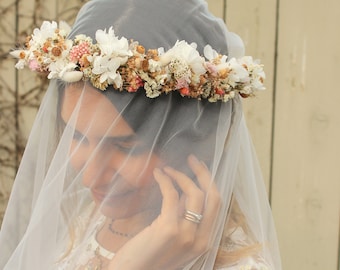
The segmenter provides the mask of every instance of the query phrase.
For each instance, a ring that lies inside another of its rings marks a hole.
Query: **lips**
[[[92,195],[96,201],[100,202],[104,202],[110,203],[115,202],[123,197],[124,197],[132,193],[133,191],[134,190],[122,191],[116,191],[118,192],[113,191],[109,193],[100,192],[95,190],[91,190]]]

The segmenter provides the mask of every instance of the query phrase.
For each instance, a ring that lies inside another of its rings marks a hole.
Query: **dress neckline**
[[[97,240],[97,234],[99,231],[101,226],[99,225],[95,231],[92,235],[89,243],[87,247],[87,249],[93,251],[93,252],[98,254],[103,257],[110,260],[114,257],[115,253],[113,252],[112,252],[101,245]],[[104,221],[104,216],[99,219],[102,221]],[[99,222],[99,224],[102,224],[102,222]]]

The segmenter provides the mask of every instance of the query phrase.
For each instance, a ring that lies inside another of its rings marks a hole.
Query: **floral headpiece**
[[[66,38],[71,29],[65,22],[58,23],[45,21],[40,28],[34,29],[33,35],[28,37],[24,49],[12,51],[11,55],[19,59],[15,67],[21,69],[27,66],[34,71],[47,74],[48,79],[59,79],[70,83],[88,79],[94,87],[104,90],[110,85],[121,91],[135,92],[140,89],[144,89],[147,97],[154,98],[163,93],[168,93],[172,91],[179,91],[181,95],[199,99],[207,99],[212,102],[219,100],[226,102],[238,93],[243,97],[248,97],[256,91],[265,89],[263,83],[265,76],[262,65],[255,61],[249,55],[238,59],[232,58],[227,60],[227,56],[218,54],[209,44],[204,49],[204,58],[198,54],[195,43],[189,44],[184,41],[179,41],[170,49],[166,51],[162,48],[147,50],[137,42],[129,41],[125,37],[119,38],[115,35],[112,27],[107,30],[97,30],[95,38],[96,44],[89,36],[79,35],[72,40]]]

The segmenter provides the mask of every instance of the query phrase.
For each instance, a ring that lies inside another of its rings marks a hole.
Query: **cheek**
[[[100,174],[102,180],[109,180],[115,172],[119,173],[126,183],[137,188],[148,187],[155,184],[155,181],[153,177],[153,172],[154,168],[159,167],[161,163],[159,158],[154,154],[147,153],[142,155],[130,156],[119,151],[110,150],[106,149],[98,153],[94,156],[90,154],[91,150],[90,148],[80,144],[77,142],[72,142],[70,149],[70,162],[72,167],[77,171],[81,171],[86,163],[85,173],[90,175],[94,178]],[[91,169],[95,170],[97,175],[91,174]]]
[[[156,184],[153,175],[153,170],[161,165],[159,158],[153,154],[151,157],[148,155],[143,155],[141,156],[128,158],[126,164],[120,173],[125,179],[130,184],[136,187],[145,187]]]
[[[70,148],[70,155],[69,153],[70,159],[70,163],[73,169],[77,170],[78,172],[83,167],[85,160],[85,154],[76,142],[72,142]]]

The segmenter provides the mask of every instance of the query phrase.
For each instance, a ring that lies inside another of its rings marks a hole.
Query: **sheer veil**
[[[211,176],[210,187],[217,187],[221,201],[218,213],[211,222],[211,231],[209,238],[209,249],[198,257],[184,262],[181,269],[238,269],[242,266],[251,269],[281,269],[275,230],[260,170],[242,112],[241,98],[237,97],[225,103],[185,98],[176,93],[164,94],[154,99],[147,98],[142,90],[135,93],[121,92],[111,89],[104,91],[96,90],[87,82],[69,84],[56,80],[51,80],[33,126],[13,188],[0,233],[0,269],[96,269],[82,267],[96,255],[96,250],[88,247],[97,244],[96,234],[105,226],[117,225],[119,229],[119,218],[147,212],[148,218],[140,218],[138,222],[130,224],[125,236],[112,232],[112,237],[137,237],[143,226],[149,226],[160,213],[162,204],[162,196],[155,181],[151,181],[153,173],[150,167],[160,167],[169,166],[197,181],[195,173],[188,164],[188,156],[193,155],[209,169]],[[189,43],[195,42],[200,53],[207,44],[230,58],[242,56],[244,52],[243,43],[238,36],[228,31],[223,21],[210,14],[203,0],[124,0],[93,0],[84,5],[77,17],[70,34],[72,38],[81,33],[95,38],[96,30],[112,27],[117,35],[138,41],[147,49],[162,47],[166,50],[173,46],[177,40],[185,40]],[[106,194],[90,193],[96,183],[103,179],[108,179]],[[116,251],[104,246],[101,255],[110,261]],[[115,205],[114,210],[108,209],[107,204]],[[92,137],[96,139],[95,145],[90,142]],[[111,215],[112,210],[115,218],[105,218]],[[145,244],[146,250],[153,240]],[[181,195],[181,188],[176,185],[177,190]],[[115,136],[120,139],[106,140]],[[143,255],[131,254],[132,258]]]

